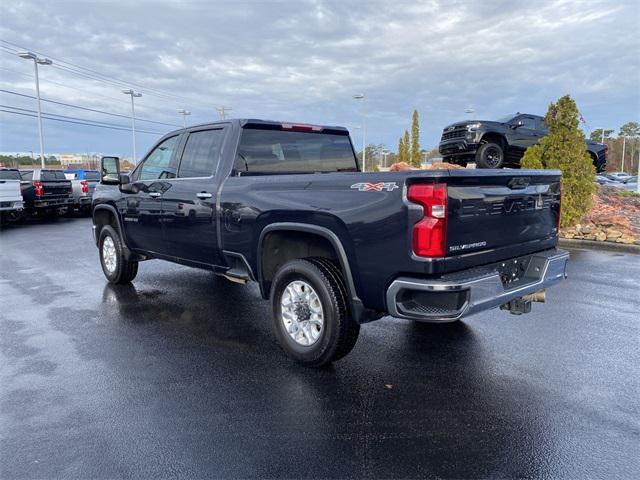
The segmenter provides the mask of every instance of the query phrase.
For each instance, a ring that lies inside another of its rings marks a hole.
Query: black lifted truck
[[[466,166],[468,162],[475,162],[477,168],[488,168],[519,167],[519,163],[527,148],[536,144],[540,139],[548,134],[548,129],[544,122],[544,118],[536,115],[516,113],[494,121],[476,120],[471,120],[454,123],[444,128],[439,147],[439,151],[445,162]],[[608,146],[586,139],[586,148],[598,173],[604,171],[607,163],[608,151]]]
[[[274,332],[285,352],[306,365],[319,366],[346,356],[356,343],[361,324],[385,315],[425,322],[450,322],[480,311],[500,307],[517,314],[530,312],[531,302],[544,300],[544,289],[564,279],[568,253],[556,248],[561,194],[559,170],[447,170],[361,173],[346,128],[244,119],[223,121],[175,131],[163,136],[129,175],[120,174],[118,157],[103,157],[100,182],[94,193],[92,207],[94,237],[105,277],[114,284],[133,281],[140,261],[160,259],[209,270],[236,283],[258,282],[262,297],[271,301]]]

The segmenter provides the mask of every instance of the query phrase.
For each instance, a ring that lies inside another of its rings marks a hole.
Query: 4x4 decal
[[[380,192],[384,190],[388,191],[392,191],[395,189],[399,188],[396,182],[389,182],[367,183],[358,183],[351,185],[350,189],[356,189],[359,191],[375,191]]]

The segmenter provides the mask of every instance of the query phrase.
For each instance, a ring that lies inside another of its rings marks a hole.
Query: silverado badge
[[[351,185],[350,189],[356,189],[361,192],[366,191],[373,191],[380,192],[384,190],[389,191],[399,188],[396,182],[386,182],[370,183],[366,183],[362,182]]]

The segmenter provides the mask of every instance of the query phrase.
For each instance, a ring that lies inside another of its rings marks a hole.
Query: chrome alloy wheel
[[[324,325],[324,317],[322,304],[318,295],[315,291],[307,282],[296,280],[288,284],[284,290],[281,297],[281,320],[289,336],[298,344],[302,346],[310,346],[317,342],[322,333]]]
[[[115,245],[112,237],[108,235],[104,237],[102,248],[102,256],[105,267],[110,274],[114,273],[116,269],[117,261],[117,257]]]

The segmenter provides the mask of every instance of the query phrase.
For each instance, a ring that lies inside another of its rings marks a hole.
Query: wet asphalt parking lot
[[[280,351],[271,332],[268,302],[261,301],[256,287],[235,285],[210,273],[157,261],[143,262],[133,286],[107,286],[91,236],[89,218],[31,222],[0,232],[0,478],[203,478],[207,477],[382,478],[452,477],[457,478],[640,478],[639,375],[640,255],[572,249],[568,280],[548,292],[548,304],[535,304],[530,315],[514,316],[496,309],[449,325],[429,325],[388,318],[363,326],[357,346],[348,357],[328,368],[313,371],[294,364]]]

